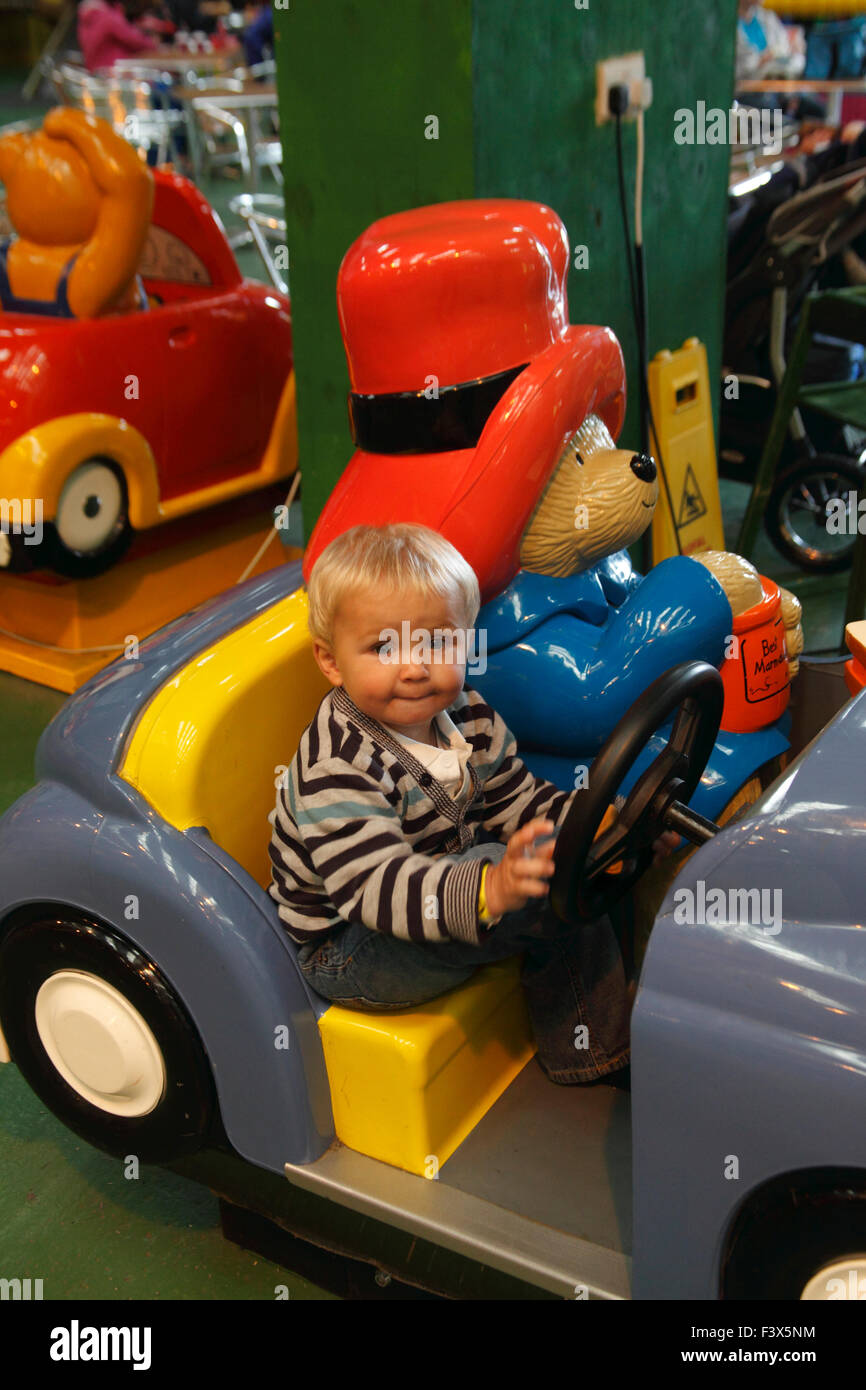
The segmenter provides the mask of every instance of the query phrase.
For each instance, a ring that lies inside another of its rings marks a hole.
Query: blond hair
[[[400,592],[435,593],[446,598],[459,598],[463,606],[467,627],[473,627],[480,605],[479,585],[475,572],[458,550],[439,533],[421,525],[410,523],[392,523],[380,526],[358,525],[347,530],[328,545],[315,562],[307,586],[309,606],[308,625],[312,636],[332,645],[334,619],[345,594],[381,585]]]

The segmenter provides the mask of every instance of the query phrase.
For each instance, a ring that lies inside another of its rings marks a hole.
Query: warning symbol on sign
[[[706,515],[707,509],[692,466],[688,464],[686,472],[680,504],[677,525],[678,530]]]

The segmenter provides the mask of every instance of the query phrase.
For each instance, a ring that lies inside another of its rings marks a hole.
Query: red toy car
[[[140,309],[85,320],[14,312],[0,315],[0,565],[21,570],[44,564],[66,575],[87,576],[106,570],[124,551],[134,533],[264,487],[293,473],[297,465],[295,395],[289,301],[272,288],[243,280],[218,217],[192,183],[172,173],[154,170],[155,194],[152,219],[139,271],[146,297]]]

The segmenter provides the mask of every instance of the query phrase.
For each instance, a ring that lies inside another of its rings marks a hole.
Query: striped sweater
[[[450,938],[477,944],[490,929],[478,917],[479,889],[486,858],[459,857],[475,841],[482,827],[503,842],[533,818],[545,817],[559,825],[574,796],[533,775],[517,755],[515,738],[477,691],[466,686],[447,712],[470,747],[468,795],[455,799],[413,755],[380,724],[360,711],[342,686],[324,697],[278,792],[270,850],[272,881],[269,889],[288,934],[299,944],[322,939],[329,931],[350,921],[411,942],[440,942]]]

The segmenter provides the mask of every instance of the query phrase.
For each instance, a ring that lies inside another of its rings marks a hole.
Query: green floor
[[[309,1300],[333,1297],[306,1280],[226,1242],[220,1231],[216,1199],[206,1186],[168,1170],[144,1167],[137,1181],[125,1180],[121,1163],[79,1141],[43,1108],[12,1065],[0,1067],[0,1277],[41,1278],[46,1299],[274,1299],[276,1286],[287,1285],[291,1298]],[[0,763],[0,813],[33,784],[33,758],[38,735],[65,700],[63,695],[0,673],[0,725],[3,757]],[[816,580],[784,567],[762,536],[755,559],[759,569],[795,590],[803,599],[807,651],[835,649],[840,641],[847,574]],[[26,106],[17,95],[17,82],[0,79],[0,124],[30,116],[36,108]],[[745,501],[745,488],[723,483],[727,543],[732,545]],[[228,227],[232,220],[226,205],[239,186],[224,179],[204,189]],[[256,251],[246,249],[237,256],[246,275],[264,278]]]

